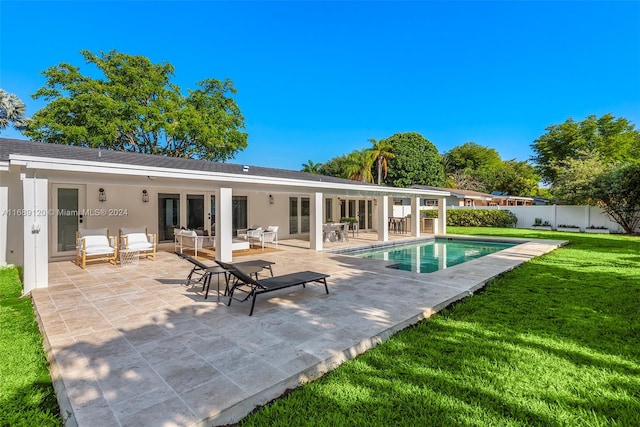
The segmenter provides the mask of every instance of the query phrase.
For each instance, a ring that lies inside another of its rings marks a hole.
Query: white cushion
[[[146,242],[138,242],[134,243],[130,243],[128,247],[125,249],[129,250],[140,251],[148,250],[153,248],[153,244]]]
[[[109,247],[109,241],[106,235],[94,235],[90,236],[85,236],[79,240],[86,242],[84,244],[86,248],[95,247]]]
[[[85,254],[90,255],[105,254],[109,254],[114,252],[114,248],[109,245],[109,241],[106,236],[86,236],[80,239],[80,243],[82,246],[82,241],[84,241],[84,248]]]
[[[95,229],[78,229],[79,237],[94,236],[104,236],[106,237],[108,232],[107,228],[99,228]]]
[[[146,234],[146,227],[132,227],[130,228],[121,228],[120,231],[123,236],[126,235],[136,233],[141,233]]]
[[[147,244],[149,243],[147,237],[148,236],[144,233],[132,233],[124,236],[129,245],[142,243]]]

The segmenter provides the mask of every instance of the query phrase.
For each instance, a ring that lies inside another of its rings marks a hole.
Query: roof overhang
[[[287,191],[295,190],[300,191],[308,191],[329,192],[339,194],[346,194],[376,196],[418,197],[433,196],[443,197],[451,195],[446,191],[424,190],[408,188],[384,187],[373,185],[369,185],[316,181],[312,181],[254,175],[235,174],[205,171],[165,168],[114,163],[97,162],[11,154],[8,163],[21,166],[28,169],[90,174],[119,175],[169,179],[174,180],[202,181],[214,183],[219,187],[229,185]]]

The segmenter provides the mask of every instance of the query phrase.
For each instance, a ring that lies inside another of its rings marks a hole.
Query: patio
[[[260,251],[233,259],[239,261],[262,258],[274,261],[274,274],[279,275],[301,270],[313,270],[329,274],[329,296],[321,285],[298,287],[272,293],[258,300],[254,316],[248,317],[249,305],[235,302],[229,307],[211,295],[205,301],[200,286],[186,286],[182,284],[192,265],[169,252],[158,251],[157,261],[140,261],[138,268],[93,264],[84,271],[70,261],[49,264],[49,288],[33,290],[32,295],[44,337],[61,411],[69,417],[66,425],[222,425],[238,421],[255,408],[279,396],[286,390],[317,377],[374,346],[394,333],[429,316],[483,286],[486,281],[536,256],[550,251],[561,245],[561,241],[533,241],[457,266],[431,274],[419,274],[387,269],[381,262],[309,250],[308,241],[282,240],[277,251]],[[361,233],[358,239],[349,239],[349,247],[372,243],[375,236]],[[329,244],[327,250],[347,246]],[[393,239],[410,239],[405,235]]]

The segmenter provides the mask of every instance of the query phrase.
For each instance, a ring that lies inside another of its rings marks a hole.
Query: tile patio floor
[[[308,250],[308,242],[283,241],[278,251],[233,258],[237,261],[262,258],[274,261],[274,274],[279,275],[301,270],[313,270],[330,274],[328,296],[321,285],[291,288],[268,294],[257,300],[254,316],[248,317],[250,304],[234,302],[230,307],[216,301],[215,292],[205,301],[200,287],[180,284],[191,268],[189,263],[168,252],[158,252],[157,261],[141,260],[137,267],[123,267],[106,264],[92,264],[84,271],[70,261],[51,263],[49,267],[49,288],[35,290],[32,295],[45,342],[58,399],[68,425],[93,426],[129,426],[152,425],[172,426],[221,425],[237,422],[256,407],[281,395],[285,390],[315,378],[374,346],[394,333],[429,316],[483,286],[486,281],[534,257],[550,251],[561,245],[561,241],[533,241],[431,274],[418,274],[385,268],[382,262]],[[359,240],[351,238],[351,245],[367,243],[365,235]]]

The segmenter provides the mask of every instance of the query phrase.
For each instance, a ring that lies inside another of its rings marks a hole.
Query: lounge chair
[[[94,261],[108,261],[115,265],[117,253],[117,242],[115,236],[110,236],[107,228],[99,229],[81,229],[76,232],[76,260],[78,266],[85,270],[87,262]]]
[[[202,290],[205,291],[205,298],[207,300],[210,286],[211,277],[214,273],[218,275],[218,300],[219,302],[220,288],[219,275],[224,273],[225,277],[225,289],[223,295],[226,296],[229,291],[229,283],[230,275],[223,268],[218,265],[207,265],[197,259],[183,253],[175,252],[180,258],[184,259],[194,265],[186,279],[187,286],[193,283],[202,283]],[[272,266],[275,262],[263,260],[251,260],[235,264],[234,265],[243,268],[251,275],[255,275],[256,280],[258,277],[258,273],[266,268],[273,276]]]
[[[227,305],[230,305],[236,291],[246,292],[245,298],[234,298],[239,301],[245,301],[250,298],[253,299],[249,316],[253,314],[256,299],[259,294],[266,293],[299,285],[305,286],[308,283],[315,282],[324,284],[326,293],[329,294],[326,279],[329,275],[324,274],[311,271],[305,271],[259,280],[252,277],[235,264],[229,264],[216,260],[216,263],[226,270],[229,274],[234,276],[237,280],[230,288],[227,295],[229,298]]]
[[[216,273],[218,280],[218,302],[220,293],[219,292],[220,280],[219,275],[224,273],[225,281],[225,293],[228,288],[229,278],[230,278],[226,270],[217,265],[211,266],[205,264],[195,258],[179,252],[175,252],[179,257],[188,261],[194,266],[186,278],[186,284],[187,286],[193,283],[202,283],[202,290],[204,292],[206,288],[205,299],[207,299],[212,275]],[[197,276],[197,280],[193,278]]]
[[[155,234],[149,234],[146,227],[140,227],[136,228],[123,228],[119,229],[119,251],[137,251],[141,257],[148,257],[155,261],[156,255],[157,239]]]

